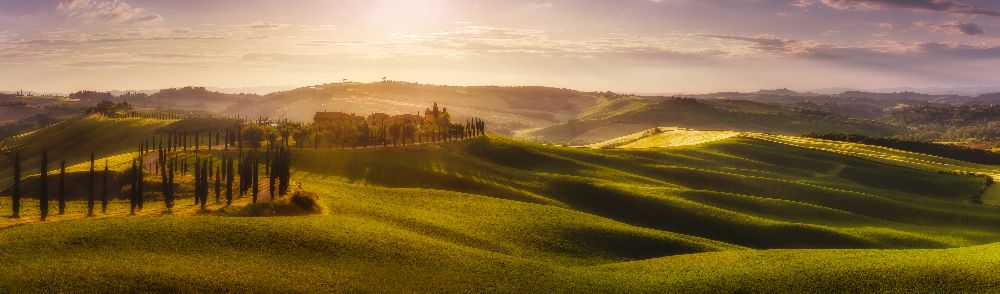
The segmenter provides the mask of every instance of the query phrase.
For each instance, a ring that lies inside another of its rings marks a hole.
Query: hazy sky
[[[374,81],[383,78],[440,84],[552,85],[587,90],[610,90],[630,92],[698,92],[788,87],[802,89],[840,86],[862,88],[909,86],[1000,86],[1000,0],[564,0],[539,1],[295,0],[274,1],[252,0],[0,0],[0,90],[32,89],[49,91],[145,89],[190,85],[229,87],[321,84],[343,80]]]

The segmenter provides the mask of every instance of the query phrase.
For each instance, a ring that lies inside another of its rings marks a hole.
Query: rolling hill
[[[459,120],[469,117],[479,117],[489,120],[495,132],[509,132],[524,128],[545,126],[571,118],[579,112],[607,99],[612,95],[546,87],[445,86],[386,81],[375,83],[334,83],[301,88],[265,95],[260,98],[237,103],[226,109],[225,113],[259,117],[286,118],[297,121],[311,121],[315,112],[324,110],[363,114],[373,112],[396,113],[416,113],[436,102],[453,113],[460,114]]]
[[[0,139],[0,174],[0,186],[5,188],[11,184],[13,156],[20,152],[24,175],[30,175],[38,172],[41,150],[47,150],[51,156],[50,162],[56,167],[59,160],[67,160],[67,167],[88,161],[92,151],[97,158],[110,157],[136,151],[141,140],[151,138],[157,129],[168,125],[177,120],[133,118],[112,119],[94,115],[75,117],[41,129],[15,136]]]
[[[522,137],[544,142],[573,145],[587,145],[661,126],[667,126],[707,130],[725,130],[759,132],[769,132],[781,134],[800,134],[810,132],[821,132],[838,133],[849,132],[875,136],[885,136],[901,133],[903,129],[872,121],[849,118],[820,111],[748,101],[732,100],[699,100],[688,98],[651,98],[627,97],[606,102],[585,111],[576,118],[568,122],[523,133]]]
[[[312,216],[253,218],[223,216],[217,213],[160,215],[161,204],[151,202],[141,216],[82,218],[79,210],[44,224],[0,218],[0,280],[0,291],[121,291],[321,291],[466,292],[484,289],[496,292],[620,292],[859,291],[866,289],[921,291],[948,289],[980,292],[1000,286],[994,270],[1000,263],[995,253],[1000,236],[1000,208],[976,204],[970,200],[992,187],[985,178],[956,171],[990,172],[996,168],[872,146],[787,136],[744,133],[701,140],[698,144],[659,148],[600,149],[545,146],[496,136],[435,145],[349,150],[296,150],[293,179],[320,195],[326,213]],[[192,204],[182,199],[179,210],[192,210]],[[0,207],[9,207],[9,198],[1,199]]]

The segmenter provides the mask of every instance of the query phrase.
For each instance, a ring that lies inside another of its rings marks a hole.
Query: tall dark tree
[[[60,161],[59,191],[58,196],[58,215],[65,215],[65,206],[66,206],[65,202],[66,198],[65,184],[65,160]]]
[[[232,202],[233,198],[234,178],[233,159],[228,157],[225,163],[226,175],[226,206],[230,206]]]
[[[144,178],[143,157],[140,156],[138,161],[137,172],[137,182],[136,184],[138,188],[136,193],[137,201],[137,206],[139,210],[142,210],[144,205],[144,192],[145,194],[144,187],[144,183],[145,179]]]
[[[200,186],[201,164],[200,158],[196,157],[194,163],[195,163],[194,168],[194,203],[196,206],[200,204],[201,196]]]
[[[102,213],[106,214],[109,200],[109,187],[108,183],[110,174],[109,171],[108,161],[106,160],[105,162],[102,179],[101,207]]]
[[[40,181],[39,179],[40,187],[39,193],[40,207],[40,213],[42,221],[46,220],[48,213],[48,188],[47,179],[48,169],[47,171],[48,160],[47,151],[43,149],[42,153],[40,171]]]
[[[130,215],[134,215],[136,208],[137,204],[138,178],[138,173],[136,167],[136,160],[133,160],[131,166],[130,170],[131,174],[130,205]]]
[[[252,155],[250,168],[253,169],[250,171],[251,179],[252,199],[253,203],[257,203],[259,192],[259,168],[256,156],[256,149],[251,153]]]
[[[168,174],[167,181],[168,182],[167,187],[167,193],[165,197],[166,206],[168,211],[171,211],[174,204],[174,188],[175,190],[174,179],[175,171],[174,169],[176,160],[176,156],[175,158],[171,159],[171,163],[169,166],[167,173]]]
[[[166,164],[159,164],[164,162],[163,156],[164,152],[161,148],[158,152],[158,165],[162,167],[159,170],[161,181],[161,193],[163,196],[165,207],[167,207],[168,211],[170,210],[169,200],[170,198],[170,186],[169,177],[166,171],[167,169]]]
[[[242,199],[250,186],[246,182],[251,178],[246,172],[248,167],[247,160],[249,157],[249,155],[245,155],[241,150],[239,153],[239,158],[237,162],[237,170],[239,177],[239,195]]]
[[[196,204],[200,203],[202,211],[206,209],[205,197],[207,190],[205,185],[206,181],[205,177],[207,169],[207,165],[200,158],[196,158],[196,167],[195,171],[196,175],[195,182],[195,190]]]
[[[21,192],[20,188],[21,178],[21,171],[20,158],[19,153],[15,153],[14,162],[14,169],[12,193],[12,202],[13,218],[20,218],[20,206]]]
[[[275,186],[278,173],[276,168],[268,175],[269,184],[268,187],[268,192],[271,197],[272,200],[274,200],[276,195]],[[281,157],[275,156],[274,161],[279,161],[277,160]],[[278,167],[279,167],[276,163],[271,166]]]
[[[94,190],[95,182],[94,184],[95,170],[95,158],[94,153],[91,153],[90,162],[90,167],[88,177],[88,183],[87,206],[88,210],[87,211],[87,216],[93,216],[94,212],[94,207],[95,197]]]
[[[215,199],[216,203],[221,201],[221,166],[217,166],[215,172],[215,181],[214,185]]]

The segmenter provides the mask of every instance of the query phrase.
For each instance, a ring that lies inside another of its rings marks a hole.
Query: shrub
[[[315,193],[301,190],[297,190],[290,198],[290,201],[296,205],[300,209],[304,212],[312,214],[322,213],[322,208],[318,202],[318,197]]]
[[[224,210],[223,213],[235,216],[259,217],[276,216],[295,216],[313,214],[321,214],[323,209],[319,202],[319,197],[314,193],[298,189],[290,197],[267,201],[262,201],[248,205],[234,212]]]

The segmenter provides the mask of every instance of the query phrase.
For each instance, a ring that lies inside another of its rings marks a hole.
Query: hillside
[[[481,117],[491,122],[495,131],[504,132],[530,127],[538,127],[569,119],[581,111],[607,99],[601,94],[546,87],[444,86],[397,82],[379,82],[375,83],[343,83],[327,84],[274,93],[233,105],[224,111],[229,114],[247,115],[251,117],[262,116],[276,118],[287,118],[298,121],[311,121],[315,112],[324,110],[363,114],[373,112],[396,113],[417,113],[435,102],[450,109],[449,111],[471,117]]]
[[[135,118],[114,119],[97,116],[79,116],[35,131],[11,137],[0,139],[0,151],[3,155],[0,159],[0,186],[5,188],[11,184],[13,158],[15,153],[20,152],[24,175],[37,174],[41,150],[47,150],[51,156],[50,161],[55,165],[60,160],[66,160],[68,166],[88,161],[91,151],[99,158],[137,151],[141,140],[151,138],[157,129],[170,124],[175,120],[166,120]]]
[[[946,108],[925,106],[917,107],[900,107],[887,112],[883,120],[896,125],[907,126],[916,130],[905,137],[925,140],[948,141],[963,141],[973,139],[995,143],[1000,135],[1000,104],[994,105],[982,105],[950,107]]]
[[[631,97],[607,102],[585,111],[575,119],[566,123],[522,133],[523,137],[545,142],[574,145],[584,145],[600,142],[652,128],[665,126],[707,130],[725,130],[759,132],[769,132],[781,134],[800,134],[810,132],[851,132],[877,136],[887,136],[902,132],[902,129],[871,121],[849,118],[824,112],[757,102],[733,100],[700,100],[685,98],[643,98]]]
[[[544,146],[495,137],[437,145],[357,150],[303,150],[295,152],[294,179],[322,196],[325,214],[302,217],[250,218],[154,213],[163,206],[153,202],[140,217],[55,217],[49,224],[29,224],[0,230],[0,240],[8,250],[0,251],[0,289],[13,292],[35,289],[50,291],[113,289],[117,291],[232,291],[249,288],[265,291],[471,291],[488,284],[497,292],[552,291],[634,292],[639,291],[790,291],[812,287],[844,292],[872,286],[881,289],[986,289],[1000,282],[993,274],[996,245],[975,246],[1000,241],[1000,208],[973,204],[969,201],[987,186],[984,178],[901,167],[828,151],[783,137],[762,135],[721,138],[698,145],[645,149],[599,149]],[[933,159],[882,149],[866,150],[921,162]],[[194,209],[189,201],[180,201],[181,210]],[[916,279],[940,281],[934,284],[914,283]],[[921,249],[895,251],[862,249]],[[0,227],[14,220],[2,218]],[[5,198],[0,207],[10,207]]]

